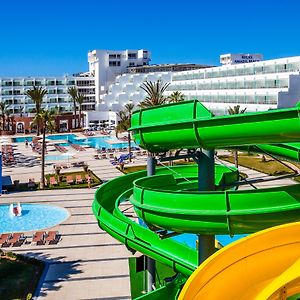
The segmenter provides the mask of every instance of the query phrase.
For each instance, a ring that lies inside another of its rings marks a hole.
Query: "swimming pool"
[[[68,160],[73,157],[73,155],[69,153],[63,153],[65,154],[57,155],[46,155],[45,157],[45,161],[53,161]]]
[[[46,138],[50,140],[71,140],[76,138],[77,136],[74,134],[62,134],[58,135],[47,135]],[[33,138],[33,136],[24,136],[22,137],[18,137],[12,138],[12,141],[15,143],[25,142],[27,140],[29,142],[31,142]]]
[[[196,242],[198,239],[197,235],[195,234],[184,233],[174,237],[172,237],[172,239],[187,246],[191,248],[196,249]],[[239,234],[232,237],[228,235],[216,235],[215,238],[223,247],[228,245],[235,241],[247,236],[246,234]],[[147,227],[147,226],[143,220],[139,218],[139,224],[145,227]]]
[[[91,137],[81,138],[74,134],[63,134],[59,135],[47,135],[46,138],[53,141],[58,140],[65,140],[67,141],[58,145],[66,146],[70,146],[71,143],[76,144],[82,146],[87,146],[99,149],[105,148],[110,149],[123,148],[128,147],[128,143],[126,141],[122,142],[117,142],[118,140],[116,138],[108,136],[100,137]],[[29,137],[19,137],[13,138],[13,142],[18,143],[28,141],[32,141],[33,137],[31,136],[27,136]],[[132,146],[135,147],[137,146],[132,140]],[[107,141],[111,141],[112,143],[107,142]]]
[[[176,237],[173,237],[173,239],[192,248],[196,249],[196,240],[198,239],[197,235],[193,234],[183,234]],[[216,235],[215,237],[216,241],[217,239],[222,246],[226,246],[235,241],[247,236],[248,235],[243,234],[239,234],[232,237],[231,237],[228,235]]]
[[[22,210],[22,216],[18,217],[12,216],[9,211],[9,205],[0,205],[0,233],[13,232],[23,232],[37,230],[46,229],[54,226],[62,222],[68,218],[69,214],[67,210],[63,208],[55,206],[50,205],[38,204],[21,204]]]
[[[98,149],[106,148],[108,149],[123,148],[128,147],[128,143],[126,142],[114,143],[117,140],[107,136],[103,137],[90,137],[83,139],[76,139],[72,140],[72,143],[77,144],[83,146],[85,145],[91,147]],[[132,141],[132,146],[134,147],[137,145],[133,142]],[[106,141],[110,141],[114,142],[111,144]]]

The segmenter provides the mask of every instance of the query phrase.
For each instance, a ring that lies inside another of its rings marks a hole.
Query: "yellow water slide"
[[[180,300],[200,299],[211,300],[221,299],[224,300],[265,300],[270,299],[275,300],[282,300],[286,299],[290,296],[300,293],[300,222],[296,222],[274,227],[264,230],[240,240],[224,248],[216,253],[204,262],[190,277],[186,283],[179,297]]]

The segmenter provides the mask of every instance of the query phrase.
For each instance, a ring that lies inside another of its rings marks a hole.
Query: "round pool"
[[[54,226],[62,222],[68,218],[69,214],[67,210],[63,208],[55,206],[50,205],[38,204],[22,204],[21,202],[22,215],[18,217],[13,216],[9,211],[10,205],[0,205],[0,233],[13,232],[22,232],[38,230],[49,228]]]

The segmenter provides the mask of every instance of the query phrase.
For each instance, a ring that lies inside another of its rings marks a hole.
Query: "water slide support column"
[[[196,151],[196,155],[198,166],[198,191],[213,191],[215,188],[215,172],[214,149],[208,150],[203,149],[200,151]],[[199,265],[203,262],[210,256],[214,253],[215,247],[215,235],[198,235],[198,263]]]
[[[153,290],[153,286],[155,283],[156,261],[149,257],[147,257],[147,292],[151,292]],[[154,156],[150,155],[149,154],[147,161],[147,176],[150,176],[155,175],[156,164],[156,160]]]

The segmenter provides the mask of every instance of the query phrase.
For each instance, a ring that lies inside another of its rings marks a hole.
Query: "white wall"
[[[293,107],[300,101],[300,75],[290,75],[289,87],[288,91],[284,92],[279,92],[278,97],[278,108],[282,108]]]

